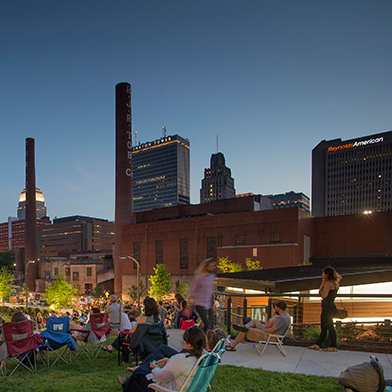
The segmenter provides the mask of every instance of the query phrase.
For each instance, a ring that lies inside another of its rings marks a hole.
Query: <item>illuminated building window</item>
[[[79,272],[73,272],[72,276],[72,280],[75,281],[79,281]]]

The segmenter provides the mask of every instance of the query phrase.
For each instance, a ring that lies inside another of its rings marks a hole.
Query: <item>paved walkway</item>
[[[237,352],[226,352],[222,359],[222,364],[227,365],[241,366],[251,368],[259,368],[264,370],[305,374],[312,375],[336,377],[344,370],[348,367],[365,361],[369,361],[369,356],[373,354],[377,357],[384,367],[384,374],[386,379],[392,379],[392,354],[386,354],[346,351],[339,350],[338,352],[334,353],[310,350],[301,347],[285,346],[287,357],[285,357],[274,347],[269,346],[261,357],[255,349],[253,343],[248,342],[244,344],[238,344],[236,348]],[[183,331],[179,330],[168,330],[169,338],[169,345],[174,348],[180,351],[184,347],[182,339]]]

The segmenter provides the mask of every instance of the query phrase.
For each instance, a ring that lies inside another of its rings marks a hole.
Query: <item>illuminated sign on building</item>
[[[351,143],[346,143],[346,144],[334,147],[330,146],[328,149],[328,152],[335,152],[341,150],[352,148],[356,147],[365,146],[369,144],[374,144],[379,143],[384,141],[384,138],[382,137],[378,137],[380,138],[371,139],[357,142]]]

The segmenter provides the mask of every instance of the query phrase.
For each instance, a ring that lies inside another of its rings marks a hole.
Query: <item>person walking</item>
[[[339,288],[339,283],[342,277],[332,267],[328,266],[323,269],[322,276],[322,282],[319,289],[319,293],[322,298],[321,327],[321,332],[319,338],[316,343],[308,347],[308,349],[319,350],[328,333],[328,339],[331,346],[322,350],[324,351],[331,352],[337,352],[337,343],[336,332],[334,328],[333,319],[337,310],[336,306],[334,302]]]
[[[188,296],[194,300],[195,310],[199,315],[203,323],[203,331],[206,333],[208,329],[210,329],[212,325],[209,315],[211,308],[214,315],[216,314],[215,307],[212,302],[216,276],[214,272],[213,272],[216,267],[216,262],[212,257],[203,261],[195,271],[195,277],[188,292]]]

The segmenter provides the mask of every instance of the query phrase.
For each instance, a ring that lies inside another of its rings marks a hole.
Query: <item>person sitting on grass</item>
[[[286,301],[280,300],[273,303],[274,310],[278,315],[275,320],[272,327],[266,327],[261,321],[254,319],[244,326],[235,324],[234,323],[232,328],[240,332],[235,339],[230,345],[224,348],[228,351],[236,351],[236,347],[238,343],[242,342],[246,338],[250,341],[256,342],[259,341],[267,341],[269,334],[275,334],[282,335],[285,333],[291,322],[290,315],[286,312],[287,306]]]
[[[128,380],[119,376],[117,376],[124,392],[144,392],[148,390],[148,385],[154,382],[158,382],[169,389],[180,390],[194,366],[198,358],[206,352],[206,337],[203,331],[198,327],[194,326],[189,328],[184,332],[183,337],[185,349],[178,353],[173,350],[173,354],[170,358],[166,357],[153,362],[151,355],[136,369]]]

